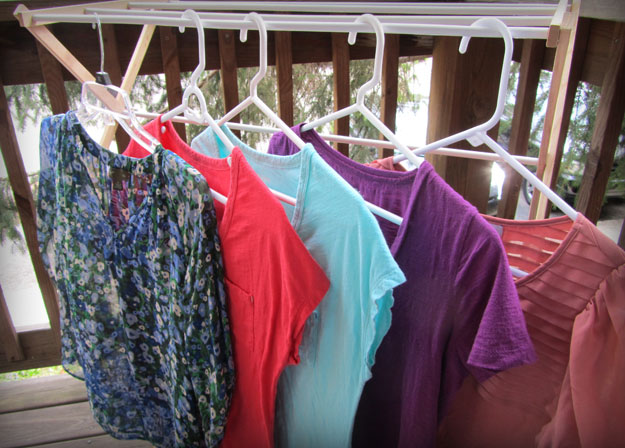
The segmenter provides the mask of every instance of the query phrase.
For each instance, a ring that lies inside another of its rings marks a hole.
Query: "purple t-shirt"
[[[365,385],[357,413],[353,435],[353,447],[385,446],[434,447],[438,424],[463,380],[469,373],[481,382],[498,371],[533,362],[536,358],[526,327],[504,249],[497,233],[474,208],[442,180],[427,161],[412,172],[385,171],[365,166],[351,160],[333,149],[314,131],[301,132],[300,125],[292,128],[306,142],[311,143],[324,160],[331,166],[368,201],[403,217],[400,227],[382,218],[378,219],[395,260],[407,277],[407,282],[395,289],[392,324],[377,353],[371,379]],[[269,153],[287,155],[298,151],[297,146],[281,132],[270,140]]]

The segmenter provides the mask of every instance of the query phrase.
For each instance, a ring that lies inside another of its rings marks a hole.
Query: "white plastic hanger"
[[[267,70],[267,30],[263,19],[256,13],[253,12],[245,16],[245,21],[251,21],[255,23],[259,32],[259,45],[260,49],[259,62],[259,70],[250,82],[250,95],[226,114],[219,120],[219,125],[222,125],[237,115],[253,103],[276,125],[301,149],[305,144],[300,137],[296,135],[284,121],[274,112],[258,97],[257,86],[264,77]],[[240,39],[243,43],[247,41],[247,28],[242,28],[240,32]]]
[[[209,125],[213,131],[222,141],[228,150],[232,150],[234,146],[225,135],[208,112],[204,96],[197,84],[198,80],[202,74],[205,68],[205,42],[204,29],[199,16],[195,11],[188,9],[181,16],[185,19],[191,19],[194,23],[197,29],[198,35],[199,60],[198,65],[191,75],[190,83],[184,91],[182,100],[182,104],[162,115],[161,122],[165,122],[181,114],[186,118],[199,124]],[[200,114],[194,112],[188,105],[191,95],[195,95],[200,105]],[[185,27],[180,27],[180,32],[184,32]]]
[[[257,94],[257,87],[259,83],[265,75],[267,67],[267,31],[263,20],[257,13],[251,13],[245,16],[245,20],[251,20],[257,25],[259,32],[259,43],[260,49],[259,70],[250,83],[250,95],[243,101],[225,115],[219,122],[220,125],[226,122],[237,115],[249,105],[254,104],[278,126],[300,149],[305,146],[305,142],[296,134],[292,131],[290,127],[261,100]],[[387,211],[380,207],[365,201],[367,207],[371,212],[392,222],[398,225],[402,224],[402,217]],[[295,205],[295,199],[277,191],[270,189],[272,193],[284,202]],[[247,39],[247,28],[242,28],[240,35],[241,41],[245,42]]]
[[[507,26],[497,19],[488,17],[479,19],[472,24],[472,26],[489,26],[501,33],[504,40],[505,50],[496,109],[493,115],[487,122],[445,138],[426,145],[412,152],[412,155],[423,154],[435,149],[455,143],[462,140],[466,140],[475,147],[484,143],[548,198],[561,210],[574,221],[577,217],[577,212],[530,171],[513,157],[495,141],[487,135],[487,131],[497,125],[504,109],[513,48],[513,40]],[[461,39],[459,50],[462,53],[466,52],[470,37],[465,36]],[[405,159],[404,154],[393,157],[393,164]]]
[[[388,127],[365,106],[364,101],[365,95],[371,91],[376,85],[380,83],[382,75],[383,53],[385,41],[383,28],[379,20],[370,14],[364,14],[356,19],[356,23],[360,23],[364,22],[370,24],[373,28],[376,34],[376,47],[374,63],[374,73],[372,78],[367,82],[361,86],[357,93],[356,103],[305,125],[302,127],[302,131],[307,131],[323,125],[329,122],[351,114],[355,112],[360,112],[398,149],[414,164],[419,167],[423,160],[415,156],[406,145],[404,145]],[[356,32],[350,32],[348,36],[348,41],[351,46],[355,43]]]
[[[97,114],[101,114],[105,117],[113,117],[128,134],[134,140],[151,153],[159,143],[155,138],[145,131],[137,119],[132,107],[129,97],[126,91],[110,83],[109,75],[104,70],[104,50],[101,23],[97,14],[95,14],[98,32],[100,47],[100,71],[95,75],[99,82],[87,81],[82,84],[81,95],[81,108],[77,114],[87,120],[93,119]],[[94,103],[89,102],[89,94],[90,90],[98,100]],[[106,104],[110,107],[103,106],[100,98],[109,99]],[[111,92],[116,92],[117,96],[112,95]]]
[[[144,148],[151,153],[159,143],[156,139],[144,130],[142,126],[138,121],[134,113],[127,93],[122,89],[113,85],[103,85],[93,81],[87,81],[83,83],[81,93],[81,112],[86,119],[92,119],[95,113],[99,113],[113,117],[130,136],[134,140]],[[109,95],[111,91],[117,92],[117,98],[111,97],[111,103],[120,106],[121,111],[116,111],[101,105],[99,100],[96,104],[89,102],[89,91],[92,91],[96,96]],[[119,97],[123,100],[122,104],[118,101]]]

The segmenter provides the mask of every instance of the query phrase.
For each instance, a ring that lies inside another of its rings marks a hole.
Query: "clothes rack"
[[[556,40],[564,18],[576,17],[579,7],[575,2],[570,6],[566,0],[562,0],[556,5],[540,5],[536,6],[467,4],[458,5],[450,4],[445,6],[433,4],[411,5],[410,14],[423,14],[430,22],[402,23],[389,22],[392,18],[383,19],[384,32],[402,34],[418,32],[431,35],[492,36],[497,33],[487,28],[457,25],[459,18],[465,19],[469,13],[485,16],[511,16],[515,18],[509,29],[513,37],[531,37],[546,39],[548,46]],[[145,25],[181,26],[190,24],[162,12],[191,6],[199,10],[211,8],[215,10],[224,9],[213,2],[171,2],[136,2],[114,1],[94,4],[55,8],[39,11],[30,11],[21,5],[15,12],[22,25],[27,27],[61,61],[68,59],[72,67],[76,61],[58,48],[53,36],[42,25],[60,21],[78,23],[95,23],[94,11],[98,11],[98,19],[103,23],[132,23]],[[357,32],[366,31],[362,25],[342,22],[304,22],[288,21],[282,17],[274,21],[268,18],[267,29],[279,31],[330,31],[339,26],[342,31]],[[311,3],[298,6],[292,2],[281,2],[275,5],[270,2],[234,2],[229,10],[244,10],[253,7],[258,10],[315,12],[314,8],[329,7],[327,3]],[[334,12],[352,13],[375,5],[367,4],[349,4],[337,3],[330,9]],[[407,13],[406,4],[389,4],[384,6],[387,13]],[[218,27],[226,29],[242,29],[241,23],[231,23],[222,20]],[[217,13],[203,13],[203,26],[217,26],[211,22]],[[524,26],[523,17],[528,17],[528,23],[535,25],[539,23],[546,24],[545,17],[550,17],[549,26]],[[442,25],[441,13],[454,18],[453,24]],[[157,8],[163,11],[148,11],[147,8]],[[537,22],[537,18],[542,16],[542,22]],[[231,19],[235,16],[227,15]]]

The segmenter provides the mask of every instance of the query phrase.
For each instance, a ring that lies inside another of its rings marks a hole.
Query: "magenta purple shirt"
[[[301,132],[301,125],[292,128],[306,143],[311,143],[320,156],[368,201],[403,217],[401,227],[378,217],[385,238],[397,263],[408,280],[395,289],[391,327],[377,352],[371,378],[364,387],[354,426],[352,441],[353,447],[408,446],[434,447],[438,424],[465,377],[471,375],[481,382],[501,370],[534,362],[536,358],[527,330],[508,262],[499,236],[477,211],[438,176],[431,165],[425,162],[416,170],[408,172],[385,171],[365,166],[351,160],[333,149],[314,131]],[[281,132],[270,140],[269,154],[289,155],[298,152],[297,146]]]

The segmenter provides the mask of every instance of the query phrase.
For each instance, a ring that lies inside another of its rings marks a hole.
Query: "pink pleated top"
[[[500,233],[511,265],[519,268],[530,274],[515,280],[528,329],[538,357],[537,363],[503,371],[480,384],[472,376],[465,380],[439,430],[438,447],[625,447],[625,252],[603,234],[580,213],[574,223],[567,217],[533,221],[514,221],[485,217]]]

